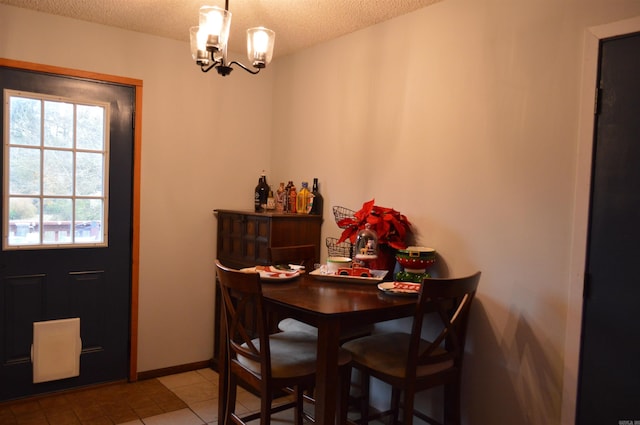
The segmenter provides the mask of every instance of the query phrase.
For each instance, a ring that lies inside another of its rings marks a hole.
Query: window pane
[[[48,147],[60,147],[69,148],[73,147],[73,125],[74,121],[73,110],[73,104],[61,102],[44,101],[44,145]]]
[[[10,197],[9,202],[9,245],[31,245],[40,243],[39,229],[40,213],[40,202],[38,198],[22,198]]]
[[[53,199],[49,198],[43,200],[43,243],[72,243],[71,225],[72,221],[72,204],[71,199]]]
[[[100,199],[78,199],[76,202],[76,220],[75,224],[76,240],[77,243],[88,242],[94,243],[103,241],[102,222],[103,224],[103,201]]]
[[[77,186],[76,193],[79,196],[101,196],[103,193],[103,154],[94,153],[88,153],[78,152],[76,158],[76,182]]]
[[[9,193],[12,195],[40,195],[40,149],[10,147],[9,178]]]
[[[19,145],[39,146],[41,142],[41,101],[36,99],[23,98],[12,96],[10,99],[10,118],[9,143]]]
[[[77,105],[77,149],[104,150],[104,108],[99,106]]]
[[[4,229],[8,229],[3,245],[4,249],[27,249],[81,246],[107,246],[107,224],[106,175],[108,171],[108,130],[109,104],[97,104],[77,103],[73,100],[41,94],[4,90],[8,100],[3,117],[3,122],[7,123],[7,135],[9,139],[3,145],[2,155],[5,159],[4,191],[0,191],[2,195]]]
[[[45,150],[44,155],[44,165],[43,170],[44,174],[43,185],[43,195],[73,195],[73,153],[69,151]]]

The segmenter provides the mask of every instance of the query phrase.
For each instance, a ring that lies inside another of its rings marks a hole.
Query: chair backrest
[[[458,278],[424,278],[419,296],[417,308],[413,323],[407,374],[414,375],[417,367],[453,360],[453,365],[461,369],[464,350],[470,308],[476,292],[481,272],[477,272],[469,276]],[[430,339],[431,343],[424,351],[420,351],[420,344],[424,314],[434,311],[438,318],[436,330],[437,337]]]
[[[239,356],[260,364],[260,376],[271,376],[271,366],[266,313],[263,306],[262,290],[259,273],[248,273],[228,268],[216,260],[216,264],[222,299],[223,313],[222,318],[228,349],[229,360],[232,368],[238,368],[246,369],[237,360]],[[258,338],[259,344],[254,344],[254,338]],[[261,379],[256,374],[255,378]]]
[[[314,264],[316,256],[316,249],[315,245],[294,245],[296,246],[271,247],[269,252],[271,265],[289,264],[304,265],[307,272],[313,271]]]

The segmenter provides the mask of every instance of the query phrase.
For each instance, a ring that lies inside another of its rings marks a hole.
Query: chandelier
[[[190,28],[190,39],[192,56],[203,72],[207,72],[215,68],[219,75],[226,76],[233,70],[232,66],[236,65],[252,74],[256,74],[270,63],[273,55],[275,32],[263,27],[247,28],[247,56],[254,70],[236,61],[227,62],[227,50],[231,19],[232,14],[228,9],[229,0],[225,0],[225,9],[215,6],[201,6],[199,13],[199,26]]]

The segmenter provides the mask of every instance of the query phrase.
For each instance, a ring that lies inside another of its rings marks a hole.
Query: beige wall
[[[465,424],[560,424],[563,406],[565,423],[572,423],[576,374],[565,373],[565,334],[569,304],[573,226],[584,35],[588,27],[640,14],[640,4],[633,1],[541,1],[446,0],[424,9],[279,60],[276,66],[273,154],[273,172],[299,179],[320,176],[325,200],[325,237],[340,234],[329,218],[331,204],[358,208],[362,202],[375,197],[378,204],[399,209],[414,222],[420,244],[436,247],[450,275],[460,275],[478,269],[483,271],[478,298],[472,313],[463,393]],[[576,371],[576,356],[566,358],[567,368]],[[378,391],[378,402],[383,405],[386,392]]]
[[[226,207],[231,208],[249,207],[260,170],[269,166],[270,149],[272,86],[273,73],[268,69],[258,79],[239,70],[225,78],[203,73],[192,63],[188,44],[180,42],[0,5],[0,57],[129,77],[143,80],[140,278],[139,333],[138,368],[143,371],[206,360],[212,357],[215,241],[214,208]],[[251,126],[246,125],[246,117],[251,117]]]
[[[214,207],[251,208],[251,193],[261,169],[266,168],[270,184],[292,179],[297,183],[319,177],[325,201],[324,237],[340,234],[331,217],[332,204],[357,209],[366,199],[404,212],[414,224],[419,244],[436,247],[441,256],[440,271],[458,275],[482,269],[483,275],[470,329],[463,396],[465,424],[560,424],[571,264],[584,35],[587,28],[640,14],[640,4],[634,0],[555,1],[447,0],[405,16],[277,60],[260,78],[237,72],[226,78],[202,74],[190,61],[187,44],[91,24],[0,6],[0,57],[44,63],[142,79],[144,83],[141,244],[139,368],[143,371],[208,359],[211,355],[213,301]],[[205,134],[215,127],[216,116],[226,124],[218,136]],[[382,404],[385,392],[380,388],[377,401]]]

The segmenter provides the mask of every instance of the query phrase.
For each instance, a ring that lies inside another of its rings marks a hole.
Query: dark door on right
[[[584,304],[583,311],[580,369],[577,410],[577,424],[612,425],[640,423],[640,33],[604,40],[600,47],[599,85],[601,91],[594,143],[594,158]]]

